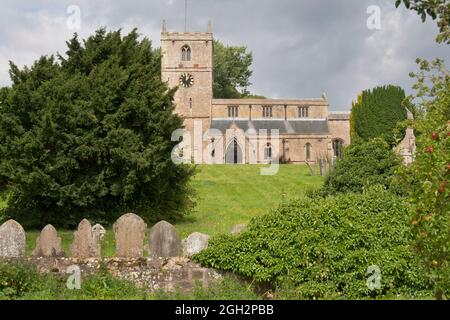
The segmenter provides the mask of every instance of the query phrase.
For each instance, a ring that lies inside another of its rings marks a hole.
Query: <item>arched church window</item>
[[[335,157],[340,158],[342,154],[342,148],[343,144],[342,140],[338,139],[334,140],[333,141],[333,152]]]
[[[182,48],[181,52],[182,54],[182,61],[190,61],[191,59],[191,49],[188,45],[184,45]]]
[[[305,147],[306,157],[306,161],[310,161],[311,159],[312,149],[312,145],[309,143],[307,143]]]

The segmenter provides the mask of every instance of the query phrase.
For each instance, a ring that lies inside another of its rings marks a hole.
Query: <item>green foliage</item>
[[[403,168],[402,173],[403,181],[416,210],[412,216],[410,221],[415,238],[415,249],[422,262],[428,276],[434,284],[436,298],[450,298],[450,267],[449,263],[450,253],[450,194],[449,190],[450,166],[450,73],[440,59],[430,63],[424,60],[418,60],[421,71],[414,76],[418,81],[414,87],[417,91],[416,96],[410,98],[417,101],[419,108],[425,110],[425,115],[414,123],[415,128],[422,133],[417,140],[417,150],[415,162],[409,167]]]
[[[399,87],[388,85],[390,86],[377,87],[373,89],[364,91],[353,104],[351,115],[351,126],[352,140],[360,138],[366,141],[373,138],[381,137],[393,145],[401,140],[404,136],[395,137],[393,133],[399,122],[404,121],[407,117],[407,112],[402,103],[405,98],[404,90]]]
[[[268,282],[276,285],[292,287],[296,297],[302,299],[333,298],[372,298],[388,294],[402,293],[409,294],[428,288],[428,283],[421,277],[421,273],[410,248],[411,239],[408,224],[409,207],[405,200],[378,187],[361,194],[344,194],[333,197],[295,200],[285,203],[269,214],[255,219],[249,225],[245,232],[237,236],[223,235],[212,239],[209,248],[193,258],[207,266],[237,273],[254,279],[259,282]],[[370,290],[366,284],[367,278],[366,273],[367,267],[377,265],[381,269],[382,277],[380,289]]]
[[[11,62],[10,71],[13,87],[0,90],[0,185],[11,193],[6,214],[26,227],[41,227],[48,223],[63,227],[75,227],[83,217],[102,223],[110,223],[126,211],[136,212],[149,222],[164,219],[172,220],[183,215],[191,206],[191,193],[188,183],[194,169],[184,166],[175,166],[171,160],[171,152],[176,143],[171,141],[171,133],[182,126],[182,119],[174,114],[172,101],[174,90],[169,90],[160,78],[160,55],[152,49],[150,41],[146,39],[139,41],[136,29],[122,38],[120,31],[110,32],[101,29],[81,44],[76,35],[68,42],[67,58],[42,57],[29,68],[20,69]]]
[[[252,72],[250,68],[253,61],[252,53],[248,53],[246,47],[234,46],[226,46],[219,41],[215,40],[214,43],[214,73],[213,92],[215,98],[242,98],[248,95],[247,87],[250,86],[250,79]]]
[[[338,159],[334,169],[326,179],[324,186],[320,193],[325,194],[334,194],[340,192],[362,192],[366,186],[378,184],[382,185],[387,188],[393,184],[393,179],[396,169],[401,163],[399,156],[394,152],[384,140],[378,138],[367,142],[362,141],[358,142],[353,142],[351,146],[343,150],[342,158]]]
[[[434,20],[438,19],[437,24],[440,30],[440,32],[436,40],[439,43],[445,43],[450,44],[450,5],[448,0],[396,0],[395,4],[398,8],[403,2],[406,8],[416,11],[418,15],[420,15],[423,22],[427,21],[426,20],[427,16],[429,16]]]
[[[199,282],[192,292],[183,292],[179,290],[170,293],[162,291],[156,292],[153,296],[154,299],[159,300],[259,300],[262,298],[254,292],[251,284],[249,285],[234,276],[226,276],[221,280],[216,283],[212,284],[205,288]]]
[[[21,264],[14,264],[0,263],[0,300],[9,299],[16,299],[22,296],[27,293],[37,289],[39,285],[40,277],[36,270]]]
[[[88,276],[82,279],[80,290],[69,290],[66,285],[67,277],[48,274],[39,274],[35,267],[19,263],[15,264],[3,263],[0,266],[0,300],[105,300],[111,300],[126,299],[141,300],[149,297],[148,293],[144,290],[136,287],[130,282],[114,278],[105,268],[101,268],[97,274]]]

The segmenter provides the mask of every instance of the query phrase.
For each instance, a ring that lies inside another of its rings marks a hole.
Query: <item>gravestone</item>
[[[241,233],[245,230],[246,225],[244,224],[238,224],[236,225],[232,228],[231,233],[233,235],[237,235]]]
[[[132,213],[128,213],[123,215],[115,222],[113,226],[113,230],[115,235],[116,247],[116,257],[136,258],[143,257],[144,242],[145,238],[145,234],[147,226],[143,219]]]
[[[72,257],[81,259],[90,258],[101,258],[101,246],[99,237],[95,235],[92,228],[90,223],[87,219],[83,219],[78,226],[77,232],[75,231],[73,240],[71,248]]]
[[[185,239],[184,239],[182,243],[183,249],[183,255],[190,257],[208,248],[208,244],[210,236],[202,233],[194,232]]]
[[[20,224],[13,220],[8,220],[0,226],[0,259],[17,258],[25,257],[26,237],[25,232],[23,228]]]
[[[180,256],[181,252],[181,240],[174,226],[169,223],[165,221],[160,221],[151,228],[149,239],[148,252],[151,257],[163,257],[163,258]]]
[[[65,255],[61,248],[61,239],[62,238],[58,237],[56,229],[52,225],[48,224],[50,225],[45,226],[38,237],[36,241],[36,247],[32,254],[33,257],[64,257]]]

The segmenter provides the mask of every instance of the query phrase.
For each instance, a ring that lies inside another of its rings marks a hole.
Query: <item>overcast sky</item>
[[[360,91],[379,85],[394,84],[402,86],[409,93],[413,82],[408,76],[409,72],[417,70],[415,63],[417,57],[431,58],[440,57],[450,61],[449,46],[434,43],[438,30],[435,22],[430,20],[423,24],[415,12],[395,8],[392,0],[189,0],[188,19],[189,31],[206,31],[208,18],[212,20],[214,36],[226,44],[245,45],[253,52],[254,60],[251,92],[273,98],[309,98],[320,97],[323,91],[327,93],[332,110],[349,110],[352,102]],[[0,15],[0,86],[10,85],[7,61],[11,60],[20,66],[29,65],[42,54],[65,53],[65,41],[76,32],[85,38],[101,25],[111,29],[121,28],[127,32],[136,26],[142,35],[152,39],[155,46],[159,46],[162,19],[167,19],[169,31],[184,31],[184,0],[57,0],[21,0],[9,1],[1,0]],[[366,8],[376,4],[381,10],[381,30],[370,30],[367,26],[369,15]],[[81,21],[78,29],[73,11],[67,12],[71,4],[80,7]]]

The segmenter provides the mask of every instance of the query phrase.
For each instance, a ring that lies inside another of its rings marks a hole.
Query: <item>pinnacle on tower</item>
[[[162,33],[167,33],[167,25],[166,20],[163,20],[162,29]]]
[[[208,20],[208,31],[206,32],[211,33],[212,33],[212,25],[211,20]]]

